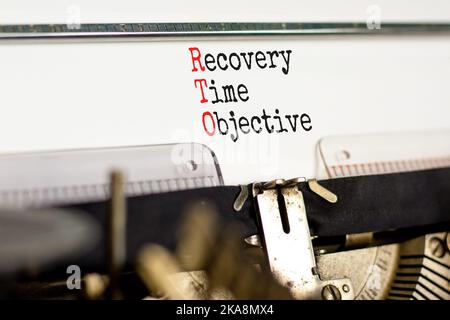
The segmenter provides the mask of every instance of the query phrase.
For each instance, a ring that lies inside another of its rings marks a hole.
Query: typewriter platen
[[[339,34],[360,36],[437,33],[448,37],[449,25],[389,24],[375,31],[362,24],[240,23],[137,23],[122,24],[48,25],[0,25],[1,45],[12,52],[23,40],[26,46],[42,44],[42,51],[55,39],[64,48],[75,43],[96,46],[100,42],[129,54],[125,45],[144,46],[157,40],[169,47],[180,41],[185,62],[179,64],[181,81],[192,83],[193,92],[181,90],[179,94],[209,108],[195,113],[196,128],[188,131],[192,136],[186,137],[181,119],[195,117],[183,110],[174,118],[167,110],[149,120],[154,127],[160,121],[156,134],[137,147],[92,148],[62,151],[6,153],[0,157],[0,239],[1,296],[9,298],[78,299],[268,299],[374,300],[379,299],[450,299],[450,207],[448,196],[450,189],[450,134],[448,130],[408,130],[419,115],[405,115],[405,124],[397,132],[387,118],[388,133],[370,135],[365,129],[337,130],[338,134],[322,134],[320,122],[333,123],[312,111],[283,103],[271,109],[254,105],[244,112],[240,107],[249,101],[275,103],[268,92],[258,101],[258,91],[267,88],[258,81],[260,74],[247,76],[253,71],[270,73],[271,81],[282,83],[285,76],[299,71],[294,58],[300,48],[289,44],[310,33],[327,36]],[[213,78],[192,77],[190,72],[224,72]],[[176,135],[159,145],[161,127]],[[241,52],[235,39],[253,41]],[[296,161],[306,166],[307,177],[292,175],[301,171]],[[142,133],[125,120],[131,136]],[[239,159],[243,148],[255,159]],[[222,43],[215,52],[214,41],[230,41],[230,48]],[[192,39],[209,40],[198,46]],[[334,119],[345,127],[345,118]],[[241,83],[235,83],[246,67]],[[115,122],[120,113],[110,115]],[[267,42],[258,43],[259,39],[271,39]],[[105,139],[105,145],[116,145]]]

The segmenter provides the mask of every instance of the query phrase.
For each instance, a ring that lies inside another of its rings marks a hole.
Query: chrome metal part
[[[121,295],[119,287],[119,274],[124,266],[126,258],[126,221],[127,217],[126,204],[126,199],[123,188],[124,184],[124,177],[123,172],[116,170],[111,173],[111,199],[110,208],[107,221],[107,263],[109,274],[109,283],[108,294],[111,299],[120,299]]]
[[[149,41],[200,39],[230,39],[256,37],[284,37],[328,35],[356,35],[427,34],[431,33],[440,34],[448,34],[450,30],[450,24],[398,23],[385,23],[381,29],[369,29],[366,23],[308,23],[286,22],[266,23],[228,22],[208,23],[203,23],[102,23],[82,24],[75,26],[68,24],[5,25],[0,25],[0,41],[11,40],[59,40],[66,39],[84,41],[88,39],[110,41],[131,39]]]
[[[344,300],[354,298],[353,286],[349,279],[341,279],[322,281],[317,273],[317,269],[302,193],[295,187],[283,187],[279,189],[264,189],[256,197],[263,237],[263,246],[266,253],[270,268],[275,277],[284,285],[289,288],[295,299],[324,299],[322,292],[326,286],[332,285],[339,291],[340,297]],[[288,232],[282,222],[283,218],[288,225]],[[341,290],[345,286],[346,290]]]
[[[240,185],[240,192],[235,201],[233,205],[234,210],[237,212],[239,212],[240,211],[247,200],[249,195],[248,188],[246,185]]]
[[[324,187],[318,183],[316,179],[310,179],[312,180],[308,180],[308,185],[311,191],[312,191],[319,196],[325,200],[331,203],[335,203],[339,200],[338,199],[337,195],[332,192]]]
[[[391,289],[388,298],[394,300],[406,300],[410,299],[425,300],[450,300],[450,252],[448,251],[442,253],[441,248],[436,246],[436,244],[443,245],[448,233],[442,232],[427,235],[406,242],[401,246],[399,263]]]

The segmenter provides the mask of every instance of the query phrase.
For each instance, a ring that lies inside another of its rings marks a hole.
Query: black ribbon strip
[[[355,233],[383,231],[433,225],[450,222],[450,168],[445,168],[411,172],[352,177],[326,180],[318,182],[338,196],[338,202],[334,204],[329,203],[311,191],[305,182],[298,186],[303,193],[308,218],[312,234],[319,236],[336,236]],[[156,243],[174,250],[178,237],[178,231],[191,205],[200,201],[206,201],[213,206],[224,223],[232,221],[239,222],[242,227],[239,231],[243,238],[258,233],[255,212],[251,193],[240,212],[233,210],[233,204],[240,191],[239,186],[221,186],[133,197],[127,198],[127,262],[132,265],[139,249],[146,243]],[[97,268],[104,265],[105,257],[105,237],[103,237],[96,249],[76,263],[87,268]],[[109,206],[107,201],[70,206],[86,211],[104,227],[106,224],[106,213]]]

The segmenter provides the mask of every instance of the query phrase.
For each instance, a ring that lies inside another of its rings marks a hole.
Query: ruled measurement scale
[[[173,145],[163,145],[136,147],[95,149],[68,151],[7,155],[0,157],[0,207],[14,208],[50,206],[65,204],[71,204],[108,199],[110,194],[109,173],[112,169],[121,169],[127,177],[124,187],[126,196],[136,196],[148,194],[222,185],[223,181],[217,160],[211,150],[200,144],[175,144]]]
[[[416,159],[381,162],[340,165],[328,166],[327,175],[331,178],[336,178],[340,177],[364,175],[393,173],[397,172],[401,172],[430,169],[447,167],[450,166],[450,156],[446,157]]]
[[[324,178],[334,178],[363,175],[382,174],[439,168],[450,166],[450,132],[445,130],[440,132],[429,132],[378,134],[355,136],[324,137],[319,143],[318,148],[319,157],[318,176]]]

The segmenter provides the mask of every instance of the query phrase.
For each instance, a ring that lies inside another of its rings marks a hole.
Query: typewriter
[[[4,299],[159,300],[174,299],[423,300],[450,300],[450,90],[450,25],[434,10],[435,17],[423,22],[419,14],[383,22],[382,8],[395,9],[395,5],[369,6],[346,22],[322,20],[321,15],[308,19],[294,12],[306,7],[301,3],[285,10],[278,21],[268,2],[261,2],[267,13],[213,21],[219,11],[181,3],[142,7],[149,17],[112,14],[113,20],[100,18],[90,4],[81,2],[66,8],[60,15],[38,14],[22,20],[12,17],[19,7],[8,3],[0,21],[0,103],[2,107],[0,161],[0,297]],[[239,4],[242,12],[253,12],[248,4]],[[180,18],[175,12],[192,12]]]

